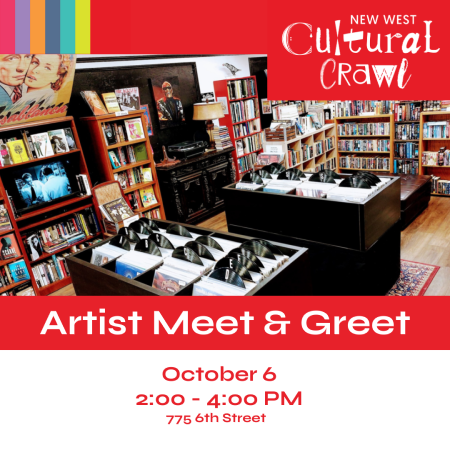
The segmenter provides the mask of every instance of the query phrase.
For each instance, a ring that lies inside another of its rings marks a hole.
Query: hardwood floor
[[[432,197],[428,208],[402,233],[401,252],[401,259],[440,266],[440,269],[428,289],[425,295],[430,296],[434,295],[439,296],[450,295],[450,198]],[[221,213],[199,224],[202,227],[223,231],[227,231],[227,225],[225,213]],[[72,284],[51,295],[71,296],[75,294]]]

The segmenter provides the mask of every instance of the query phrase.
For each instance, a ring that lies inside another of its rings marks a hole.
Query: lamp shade
[[[203,120],[203,121],[216,119],[223,118],[224,116],[221,102],[214,102],[212,103],[197,103],[193,105],[194,107],[193,120]]]

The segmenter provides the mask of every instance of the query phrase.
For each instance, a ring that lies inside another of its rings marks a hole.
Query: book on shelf
[[[420,114],[422,110],[422,103],[412,102],[410,103],[396,103],[394,110],[394,120],[399,122],[404,121],[420,121]]]
[[[112,113],[119,112],[121,111],[116,95],[113,91],[112,93],[103,93],[102,96],[108,113]]]
[[[116,223],[122,222],[126,219],[131,217],[135,215],[128,205],[124,198],[121,197],[105,204],[101,205],[100,209],[104,213],[106,218]]]
[[[69,148],[69,150],[75,150],[77,147],[73,132],[71,128],[65,128],[63,129],[65,136],[66,140]]]
[[[51,145],[53,150],[53,154],[62,153],[69,151],[69,147],[64,130],[60,129],[61,130],[56,130],[48,131],[48,134]]]
[[[239,99],[257,95],[256,94],[256,88],[254,80],[251,78],[246,79],[236,80],[231,80],[227,82],[228,95],[229,99]]]
[[[30,160],[30,158],[25,147],[23,139],[17,140],[11,141],[6,144],[13,163],[14,164],[25,162]]]
[[[394,110],[395,106],[395,102],[388,100],[379,101],[373,100],[348,100],[344,101],[336,101],[336,117],[345,117],[363,115],[363,113],[374,115],[391,114]]]
[[[433,138],[437,139],[442,138],[449,138],[449,133],[450,121],[445,121],[425,122],[423,126],[423,138]]]
[[[413,161],[407,160],[398,159],[394,160],[394,168],[393,172],[396,174],[410,174],[417,175],[419,172],[419,161]]]
[[[353,122],[348,122],[346,123],[337,125],[337,131],[339,136],[367,136],[372,135],[376,136],[380,135],[384,136],[390,136],[390,123],[388,122],[367,123]]]
[[[95,116],[108,114],[108,112],[105,108],[100,98],[96,92],[94,91],[81,91],[80,93],[82,97],[86,102],[89,106],[92,112]]]
[[[36,294],[32,286],[32,285],[31,281],[28,281],[14,288],[10,291],[9,295],[16,296],[36,296]]]
[[[11,222],[8,212],[6,207],[2,204],[1,206],[0,204],[0,232],[3,231],[8,230],[13,228]]]
[[[153,209],[152,209],[143,213],[143,217],[145,217],[149,219],[161,219],[161,215],[160,208],[158,207]]]
[[[339,165],[341,168],[354,169],[380,170],[390,171],[390,158],[375,157],[371,158],[366,158],[358,156],[348,155],[350,156],[341,156],[339,159]]]
[[[419,143],[417,142],[407,142],[403,143],[395,143],[394,154],[395,157],[404,158],[408,158],[410,159],[419,157]]]
[[[213,132],[213,136],[217,150],[221,150],[229,148],[233,146],[229,133],[227,126],[221,126],[217,127],[214,127]],[[245,126],[243,127],[248,127],[248,124],[242,124],[240,124]],[[239,137],[235,133],[235,137]],[[238,125],[234,127],[239,127]]]
[[[30,276],[24,260],[22,259],[23,260],[16,261],[11,263],[7,265],[7,267],[10,273],[12,280],[13,283],[16,283],[30,279]]]
[[[340,139],[338,142],[338,151],[365,152],[390,152],[390,140],[384,139],[369,139],[365,140],[355,139],[350,140]]]
[[[250,100],[240,101],[230,103],[230,109],[233,123],[237,123],[246,120],[254,119],[259,118],[259,108],[257,104],[257,99],[248,99]]]
[[[114,90],[120,107],[122,111],[136,110],[140,110],[140,102],[139,87],[134,87],[132,88],[118,89]]]
[[[438,152],[434,152],[426,151],[422,152],[422,164],[424,165],[445,166],[450,167],[450,150],[443,148]]]
[[[65,278],[69,277],[70,275],[66,261],[66,257],[70,255],[67,253],[60,255],[52,255],[52,257],[47,260],[32,267],[33,276],[39,288],[49,285]]]
[[[8,166],[13,164],[13,162],[10,154],[7,145],[3,143],[4,144],[0,144],[0,162],[2,167]]]
[[[420,124],[411,124],[395,124],[395,140],[419,140],[420,134]]]
[[[149,186],[151,187],[140,189],[139,191],[143,207],[147,207],[158,203],[157,199],[154,192],[153,186]]]
[[[450,180],[443,180],[438,176],[436,176],[432,175],[432,193],[444,195],[450,195]]]
[[[124,121],[127,133],[128,139],[130,141],[142,139],[146,138],[145,137],[145,135],[141,119],[139,118],[132,118],[134,119],[129,119]]]
[[[111,164],[113,169],[117,169],[121,167],[121,162],[120,164],[119,160],[115,150],[111,150],[108,152]]]
[[[153,181],[152,169],[150,168],[142,168],[142,182],[149,182]]]
[[[41,158],[53,155],[53,150],[48,133],[44,132],[45,133],[40,133],[31,135],[31,139],[35,148],[37,157],[38,159]]]
[[[1,260],[6,260],[19,257],[21,254],[20,248],[16,239],[14,231],[2,236],[0,240],[0,254]]]
[[[139,162],[148,160],[147,150],[146,147],[145,143],[138,143],[140,144],[136,144],[132,147],[134,156],[134,162]]]

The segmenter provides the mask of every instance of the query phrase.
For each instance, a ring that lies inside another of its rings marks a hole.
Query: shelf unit
[[[420,128],[419,159],[419,173],[422,175],[433,175],[441,178],[441,180],[445,180],[450,182],[450,166],[438,166],[424,165],[422,156],[424,152],[430,151],[431,152],[438,152],[440,147],[446,146],[447,142],[450,138],[423,138],[423,129],[426,122],[450,120],[450,111],[426,111],[421,113]],[[435,196],[450,197],[450,195],[445,194],[431,193],[431,195]]]
[[[152,176],[152,181],[142,183],[134,184],[122,190],[126,200],[130,194],[134,193],[137,198],[142,202],[140,197],[139,190],[152,186],[158,203],[145,207],[141,207],[133,208],[134,212],[141,216],[150,213],[150,211],[159,208],[160,217],[165,220],[165,213],[153,155],[153,151],[151,145],[145,125],[145,110],[139,110],[137,111],[129,111],[127,115],[119,114],[109,114],[98,116],[93,116],[81,118],[81,120],[87,127],[90,133],[98,171],[102,182],[115,180],[115,174],[139,167],[144,167],[151,168]],[[102,126],[106,123],[122,125],[125,133],[124,120],[132,119],[135,118],[140,118],[144,128],[145,138],[131,141],[120,142],[112,145],[107,145]],[[147,154],[147,158],[142,161],[124,165],[116,169],[112,168],[108,152],[119,148],[120,147],[132,146],[140,143],[145,143]]]
[[[378,115],[335,117],[337,146],[337,154],[338,172],[361,171],[389,172],[393,169],[394,155],[394,151],[393,147],[394,141],[394,114],[380,114]],[[338,134],[338,125],[348,123],[350,122],[361,123],[375,123],[384,122],[390,124],[390,135],[362,135],[340,136]],[[381,140],[390,140],[390,152],[382,152],[372,151],[368,152],[356,151],[339,151],[339,141],[344,140],[358,140],[356,139],[368,140],[372,139]],[[360,158],[381,156],[383,158],[389,158],[390,170],[380,169],[361,169],[344,167],[340,167],[340,155],[346,156],[353,155]]]
[[[281,148],[285,156],[283,165],[288,169],[293,168],[308,172],[314,172],[319,171],[321,167],[334,170],[337,168],[336,133],[336,128],[334,124],[325,124],[321,129],[310,131],[293,139],[286,141],[263,141],[264,152],[268,152],[269,147],[276,147]],[[334,145],[326,151],[323,143],[323,153],[316,155],[316,148],[315,144],[326,139],[333,137]],[[300,159],[298,163],[293,165],[289,165],[288,149],[292,149],[296,152],[300,151]],[[304,145],[312,146],[313,157],[308,158],[304,156],[303,147]]]
[[[421,111],[422,104],[422,100],[413,100],[409,101],[399,101],[395,103],[394,122],[394,145],[393,143],[394,161],[392,167],[392,172],[401,174],[404,173],[418,174],[420,170],[419,167],[419,157],[400,157],[398,149],[402,143],[410,143],[413,149],[415,144],[419,145],[420,139],[398,139],[396,133],[398,125],[408,125],[412,126],[416,124],[420,126],[420,116],[421,112],[419,112],[419,119],[415,120],[396,120],[401,115],[409,119],[411,119],[410,113],[408,111],[411,105],[419,106]]]
[[[214,88],[216,100],[220,97],[225,97],[227,101],[228,114],[225,114],[224,118],[219,119],[220,126],[227,126],[232,144],[235,149],[232,154],[234,164],[236,168],[236,182],[240,179],[242,175],[251,170],[254,165],[254,160],[256,161],[257,154],[262,151],[262,131],[259,107],[259,101],[255,75],[246,77],[234,78],[223,80],[214,81]],[[256,118],[235,122],[232,121],[231,104],[241,101],[251,100],[253,98]],[[240,80],[253,80],[254,87],[256,95],[235,99],[231,99],[229,94],[228,83]],[[261,147],[256,150],[237,156],[237,142],[247,137],[258,135],[260,135]],[[234,125],[240,125],[242,124],[249,124],[253,132],[244,136],[235,136]],[[239,162],[242,158],[246,158],[248,165],[248,169],[241,171],[241,167]]]
[[[24,260],[31,279],[31,283],[36,295],[48,295],[71,283],[71,276],[66,277],[46,286],[39,287],[34,277],[32,267],[37,263],[51,260],[52,254],[45,253],[36,261],[31,260],[26,251],[23,240],[33,230],[40,230],[48,224],[55,223],[59,220],[88,208],[92,208],[94,215],[95,211],[91,194],[72,198],[15,217],[7,197],[6,189],[3,182],[3,178],[11,176],[11,171],[20,166],[24,167],[38,163],[44,164],[74,154],[78,156],[71,156],[71,163],[79,164],[78,174],[85,174],[91,187],[90,178],[73,117],[69,116],[60,118],[37,121],[10,126],[0,127],[0,139],[6,139],[18,136],[21,131],[28,130],[30,135],[63,128],[71,128],[77,148],[71,151],[7,166],[0,167],[0,195],[8,212],[13,229],[0,232],[0,237],[9,233],[14,233],[22,256],[10,260],[2,261],[1,266],[22,259]],[[28,281],[26,280],[0,289],[0,293],[8,291]],[[102,233],[87,236],[82,242],[88,242],[98,237],[102,237]],[[57,253],[68,251],[68,246]]]

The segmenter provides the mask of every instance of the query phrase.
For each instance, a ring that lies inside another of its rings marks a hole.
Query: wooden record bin
[[[97,170],[100,175],[102,182],[115,180],[114,174],[138,167],[143,166],[151,168],[153,181],[132,185],[123,191],[124,195],[134,192],[139,196],[139,190],[153,186],[154,192],[157,199],[158,203],[146,207],[136,208],[133,211],[141,216],[150,211],[159,208],[161,218],[165,219],[165,213],[159,184],[151,145],[145,124],[145,110],[139,110],[137,111],[130,111],[125,115],[108,114],[99,116],[92,116],[80,118],[86,125],[90,133],[97,166]],[[109,122],[112,126],[116,121],[123,125],[123,121],[135,118],[140,118],[143,126],[145,138],[131,141],[120,142],[113,145],[107,145],[103,131],[102,125]],[[143,161],[139,161],[131,164],[123,165],[116,169],[112,169],[108,151],[134,144],[145,143],[147,154],[147,159]]]
[[[82,195],[75,197],[28,212],[15,217],[8,198],[4,183],[5,177],[10,177],[12,171],[18,167],[25,168],[30,165],[38,163],[44,164],[55,162],[66,157],[70,158],[70,162],[75,165],[75,173],[86,175],[91,187],[90,178],[73,117],[69,116],[51,119],[0,127],[0,139],[6,139],[17,136],[23,131],[28,130],[30,135],[65,128],[71,128],[76,145],[76,149],[46,157],[31,159],[25,162],[0,167],[0,196],[8,212],[13,229],[1,232],[0,236],[10,233],[14,233],[20,249],[22,256],[17,258],[0,262],[0,267],[16,260],[24,259],[36,295],[48,295],[72,283],[70,275],[51,284],[39,287],[34,277],[32,269],[35,265],[51,259],[52,254],[46,253],[34,261],[29,258],[22,240],[23,236],[30,232],[44,228],[70,215],[81,211],[91,206],[95,214],[92,195]],[[101,232],[89,236],[73,245],[78,245],[102,236]],[[0,289],[0,294],[28,281],[27,280]],[[69,251],[68,247],[58,250],[52,255],[57,255]]]
[[[393,176],[389,182],[375,195],[361,203],[357,203],[266,192],[237,189],[235,184],[225,187],[223,191],[228,228],[229,232],[246,234],[265,239],[308,248],[311,264],[313,291],[315,295],[385,295],[397,280],[400,273],[400,178]]]
[[[134,279],[129,279],[115,273],[116,260],[112,260],[101,266],[97,266],[90,263],[93,248],[102,245],[110,240],[110,238],[68,258],[69,269],[72,275],[74,289],[77,295],[102,296],[171,296],[170,294],[160,291],[152,287],[154,270],[148,270]],[[252,290],[248,292],[247,296],[311,295],[310,270],[307,249],[287,244],[282,244],[272,241],[274,245],[278,246],[290,259],[268,276]],[[247,236],[222,232],[190,225],[182,225],[190,232],[202,235],[226,239],[241,243],[254,238]],[[172,295],[181,296],[191,296],[193,291],[193,284],[201,278],[198,277],[177,293]],[[163,220],[155,220],[160,228],[165,228],[174,222]]]

